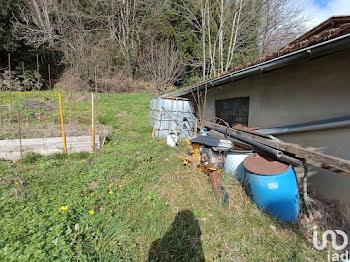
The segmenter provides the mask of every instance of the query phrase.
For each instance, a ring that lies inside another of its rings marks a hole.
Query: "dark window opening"
[[[238,97],[240,98],[235,98],[220,100],[216,100],[215,103],[216,117],[221,119],[227,122],[231,126],[238,124],[242,124],[243,125],[248,126],[249,108],[249,97]]]

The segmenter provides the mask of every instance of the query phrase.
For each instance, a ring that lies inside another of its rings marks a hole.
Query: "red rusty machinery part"
[[[259,153],[254,153],[246,158],[244,161],[244,166],[249,172],[253,174],[266,175],[273,175],[280,174],[285,172],[291,168],[291,165],[286,164],[282,162],[274,160],[266,156],[258,154]]]
[[[221,175],[216,171],[210,171],[209,174],[212,186],[216,199],[226,205],[229,203],[229,197],[227,192],[223,185],[223,183]]]

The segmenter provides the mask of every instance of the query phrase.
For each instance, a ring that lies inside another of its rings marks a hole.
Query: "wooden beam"
[[[251,145],[229,136],[225,138],[228,139],[233,142],[233,144],[247,150],[255,150],[256,152],[264,154],[264,152],[259,150],[258,150]],[[288,156],[284,154],[279,158],[279,160],[288,164],[291,164],[298,167],[303,165],[303,162],[300,160],[293,157]],[[208,134],[221,137],[225,137],[225,135],[224,134],[214,130],[210,130],[208,133]]]
[[[294,155],[299,158],[305,159],[305,163],[318,167],[350,177],[350,161],[344,159],[329,155],[313,151],[313,150],[303,148],[298,145],[270,139],[261,136],[253,133],[255,132],[243,130],[236,128],[228,128],[225,126],[206,121],[204,121],[205,125],[211,126],[224,129],[235,134],[252,140],[271,147]]]

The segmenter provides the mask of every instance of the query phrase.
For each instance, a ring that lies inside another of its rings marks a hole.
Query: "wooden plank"
[[[283,142],[265,138],[251,133],[251,132],[244,131],[237,128],[230,128],[210,122],[204,121],[205,125],[209,125],[226,130],[240,136],[250,139],[273,148],[293,154],[297,157],[305,159],[305,163],[318,167],[350,177],[350,161],[344,159],[329,155],[313,151],[313,150],[303,148],[298,145],[290,143]]]

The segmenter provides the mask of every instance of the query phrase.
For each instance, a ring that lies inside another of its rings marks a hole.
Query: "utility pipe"
[[[212,126],[208,124],[205,124],[205,127],[216,131],[229,136],[238,140],[242,141],[247,144],[251,145],[258,151],[266,154],[267,153],[273,156],[283,162],[290,164],[294,166],[301,166],[302,162],[298,159],[285,155],[283,152],[270,147],[254,141],[234,134],[225,130]],[[243,147],[245,147],[244,144]]]
[[[211,125],[207,124],[205,124],[205,127],[219,132],[230,136],[234,138],[244,142],[253,146],[267,153],[276,157],[276,158],[280,158],[283,154],[283,152],[272,148],[268,146],[262,144],[243,137],[237,135],[231,132],[229,132],[223,129],[215,127]]]
[[[311,131],[328,129],[346,127],[350,126],[350,116],[344,116],[346,117],[335,118],[324,120],[319,121],[315,121],[304,123],[298,124],[266,129],[257,130],[254,132],[261,134],[277,135],[284,134],[300,132],[304,132]]]

